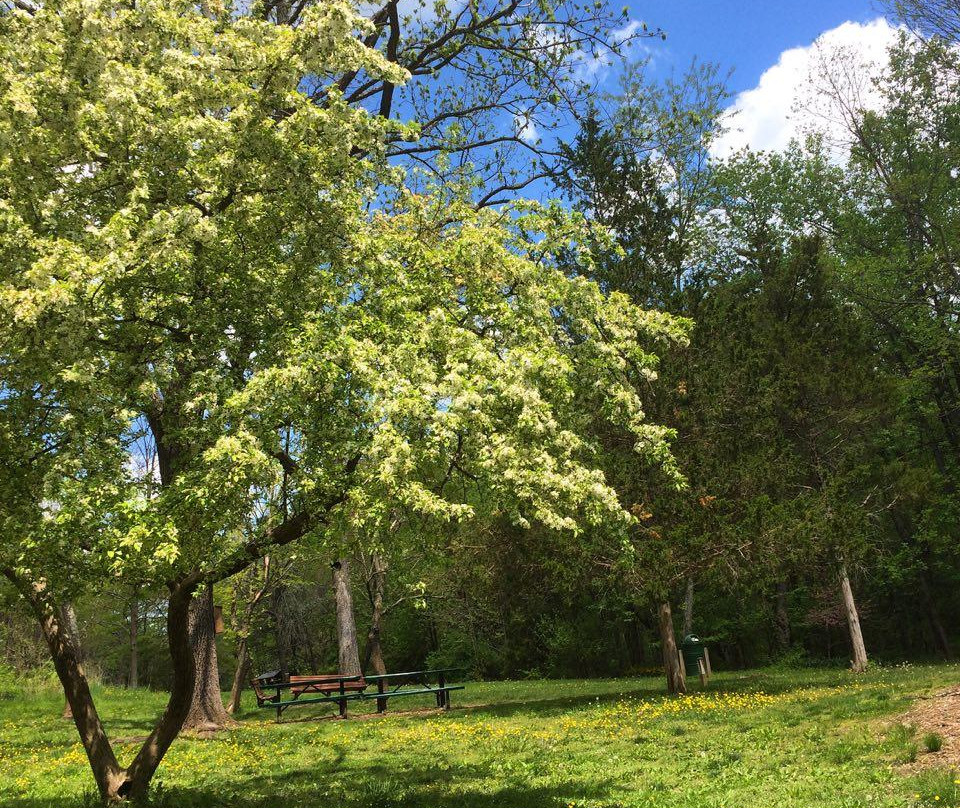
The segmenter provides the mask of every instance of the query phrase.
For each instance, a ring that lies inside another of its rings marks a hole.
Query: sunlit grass
[[[957,804],[956,775],[948,771],[907,778],[898,767],[908,746],[925,755],[910,729],[890,722],[915,696],[960,680],[960,667],[939,666],[874,670],[860,678],[839,670],[766,671],[719,674],[707,690],[672,699],[663,696],[658,678],[591,681],[533,681],[472,684],[455,695],[453,711],[326,720],[333,708],[313,707],[287,711],[284,723],[274,724],[271,713],[248,706],[237,729],[210,740],[182,738],[174,745],[159,771],[155,803],[173,808],[232,806],[239,808],[311,808],[318,806],[389,808],[615,808],[690,806],[745,808],[752,806],[904,806]],[[53,694],[0,701],[0,803],[4,808],[75,807],[88,803],[91,779],[71,725],[59,718],[62,702]],[[106,689],[96,695],[122,759],[129,759],[163,703],[163,694]],[[427,708],[427,699],[390,703],[397,709]],[[372,704],[357,705],[359,713],[374,709]]]

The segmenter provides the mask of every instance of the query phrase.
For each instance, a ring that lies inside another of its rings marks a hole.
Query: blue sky
[[[880,102],[874,90],[869,88],[869,77],[877,75],[887,63],[887,49],[899,35],[894,24],[884,19],[884,10],[878,0],[749,0],[745,3],[732,0],[633,0],[629,7],[631,20],[645,22],[651,28],[660,27],[667,32],[667,40],[645,39],[632,46],[635,58],[646,54],[650,60],[648,74],[653,80],[686,70],[693,59],[718,64],[722,76],[731,71],[727,86],[733,97],[723,122],[727,131],[710,146],[712,155],[723,158],[745,147],[757,150],[778,150],[816,130],[830,142],[840,143],[844,139],[837,120],[832,122],[811,84],[827,54],[843,53],[856,62],[856,74],[865,78],[858,98],[869,108]],[[618,69],[615,64],[595,74],[601,90],[616,91]]]
[[[735,69],[730,83],[731,90],[738,92],[755,86],[763,71],[775,64],[782,52],[791,48],[810,45],[819,35],[848,21],[863,23],[883,15],[882,9],[872,0],[652,0],[630,3],[631,17],[646,21],[651,27],[658,26],[667,31],[667,42],[651,44],[655,70],[684,69],[693,57],[719,63],[722,67]]]

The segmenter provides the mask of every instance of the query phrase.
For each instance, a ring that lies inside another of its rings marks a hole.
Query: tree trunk
[[[865,671],[868,663],[866,651],[862,634],[859,617],[846,567],[842,566],[840,572],[840,579],[844,605],[847,618],[853,658],[851,662],[852,670],[858,673]]]
[[[693,611],[694,605],[694,582],[692,577],[687,577],[684,603],[683,624],[682,635],[685,637],[692,633]]]
[[[188,629],[195,669],[195,683],[191,705],[182,729],[206,732],[215,731],[236,724],[225,710],[221,696],[216,644],[212,585],[207,585],[199,596],[194,597],[190,605]]]
[[[782,654],[786,653],[791,645],[791,630],[787,600],[788,592],[787,581],[781,580],[776,583],[776,597],[774,623],[774,630],[777,650]]]
[[[922,569],[920,575],[920,586],[925,608],[937,649],[945,659],[949,661],[953,659],[952,650],[947,633],[941,619],[933,596],[927,569]]]
[[[237,665],[232,685],[230,697],[225,711],[230,715],[234,715],[240,708],[242,692],[244,687],[244,684],[249,674],[250,662],[246,638],[241,638],[238,643],[237,654]]]
[[[145,797],[153,774],[179,732],[189,708],[195,675],[188,629],[188,614],[193,584],[172,585],[167,614],[167,630],[173,673],[171,692],[164,713],[126,771],[120,767],[95,706],[83,668],[77,638],[66,627],[71,618],[50,600],[43,583],[23,579],[10,569],[0,570],[26,598],[38,621],[72,712],[74,722],[83,745],[101,798],[105,803]]]
[[[668,692],[672,694],[682,694],[686,692],[686,683],[680,665],[674,630],[671,608],[669,602],[662,602],[659,607],[659,625],[663,655],[663,663]]]
[[[337,621],[338,649],[338,670],[341,676],[352,676],[361,674],[357,635],[350,583],[349,562],[345,559],[336,561],[331,565]]]
[[[138,640],[139,618],[139,605],[136,592],[134,592],[134,596],[131,602],[130,610],[129,645],[130,654],[129,671],[127,686],[131,689],[138,689]]]
[[[79,627],[74,608],[70,602],[63,604],[61,609],[63,628],[65,632],[71,639],[76,650],[78,661],[83,664],[83,652],[79,632]],[[71,705],[69,699],[65,698],[61,718],[65,720],[73,720],[73,714]]]
[[[150,782],[156,770],[170,746],[179,734],[191,709],[195,689],[196,671],[190,625],[194,602],[192,586],[181,585],[172,587],[167,610],[167,627],[168,643],[173,675],[170,694],[166,708],[155,728],[140,749],[126,773],[126,780],[117,792],[119,796],[140,800],[146,797]]]
[[[364,672],[371,670],[375,675],[382,675],[387,673],[382,654],[381,638],[382,634],[383,604],[385,585],[386,567],[380,554],[375,552],[372,556],[372,575],[368,588],[371,604],[371,621],[367,636],[365,653]]]
[[[125,779],[105,731],[92,697],[82,664],[82,656],[75,636],[69,626],[73,619],[70,605],[62,608],[59,620],[51,606],[46,606],[40,620],[42,629],[52,655],[56,671],[64,689],[67,705],[66,711],[73,720],[85,750],[99,792],[104,801],[115,799],[120,792]]]
[[[41,631],[50,653],[76,728],[85,751],[101,798],[106,802],[115,796],[124,781],[124,777],[95,706],[81,661],[81,654],[76,635],[67,628],[72,618],[69,607],[57,607],[50,599],[42,583],[25,579],[4,568],[3,573],[25,598],[38,621]]]

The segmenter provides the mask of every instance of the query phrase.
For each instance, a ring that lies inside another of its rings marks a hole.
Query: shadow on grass
[[[576,782],[541,786],[508,779],[492,790],[487,784],[490,772],[483,766],[458,766],[441,770],[431,767],[379,764],[346,770],[341,767],[342,757],[307,769],[302,768],[272,776],[255,776],[230,783],[198,787],[158,788],[147,805],[151,808],[321,808],[328,805],[343,808],[565,808],[574,800],[601,800],[609,796],[613,782],[591,783]],[[51,808],[50,799],[23,797],[5,801],[4,808]],[[92,794],[56,800],[56,808],[93,808],[97,803]],[[356,786],[342,785],[348,776],[356,777]]]

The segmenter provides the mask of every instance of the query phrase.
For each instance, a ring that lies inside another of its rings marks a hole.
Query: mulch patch
[[[917,760],[904,766],[906,770],[917,771],[922,769],[960,767],[960,688],[953,687],[941,692],[919,698],[909,710],[900,717],[897,722],[916,727],[916,739],[919,749]],[[923,736],[929,733],[935,733],[943,738],[943,746],[939,752],[928,752],[923,745]]]

